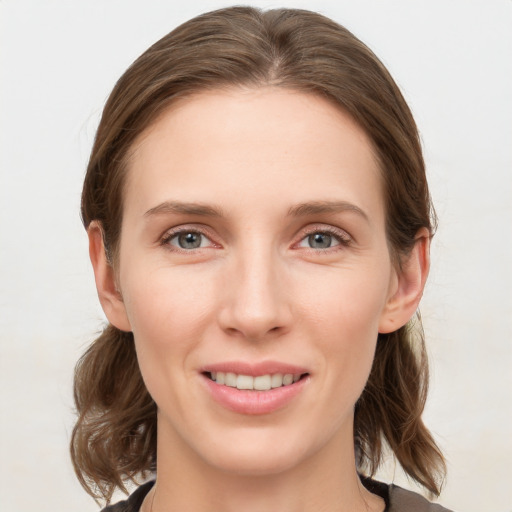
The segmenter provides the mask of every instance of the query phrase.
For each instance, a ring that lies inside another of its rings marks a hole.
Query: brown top
[[[385,512],[452,512],[447,509],[437,504],[433,504],[420,495],[392,484],[388,485],[383,483],[364,478],[362,478],[363,484],[373,493],[383,498],[386,504]],[[153,486],[155,481],[150,481],[140,486],[130,495],[128,499],[105,508],[100,512],[140,512],[140,508],[145,497]]]

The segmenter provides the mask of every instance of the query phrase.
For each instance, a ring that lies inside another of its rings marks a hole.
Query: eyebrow
[[[166,201],[152,208],[145,212],[144,216],[147,217],[160,214],[184,214],[201,216],[212,217],[224,217],[223,212],[219,209],[207,204],[199,203],[189,203],[177,201]]]
[[[347,211],[354,212],[362,217],[369,223],[368,215],[362,209],[351,203],[344,201],[310,201],[293,206],[287,211],[287,216],[296,217],[324,214],[334,214]],[[222,210],[211,205],[203,203],[189,203],[177,201],[166,201],[145,212],[144,216],[148,217],[161,214],[180,214],[201,216],[208,217],[224,217]]]
[[[366,213],[359,207],[351,203],[344,201],[313,201],[311,202],[301,203],[290,208],[288,212],[288,216],[300,217],[305,216],[323,214],[334,214],[347,211],[354,212],[369,222],[369,219]]]

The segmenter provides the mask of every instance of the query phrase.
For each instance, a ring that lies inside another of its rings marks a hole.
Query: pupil
[[[179,236],[179,244],[181,248],[187,249],[191,249],[198,248],[201,244],[201,235],[197,233],[187,233]]]
[[[329,248],[331,244],[332,236],[324,233],[317,233],[309,236],[309,243],[310,247],[315,248]]]

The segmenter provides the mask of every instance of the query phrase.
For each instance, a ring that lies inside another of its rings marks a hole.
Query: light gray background
[[[73,365],[104,320],[97,302],[87,255],[86,238],[78,217],[81,182],[101,108],[116,79],[144,49],[181,22],[201,12],[228,5],[220,1],[52,0],[0,0],[0,173],[0,339],[1,343],[0,508],[6,511],[93,511],[97,505],[79,488],[68,459],[67,445],[72,422],[71,386]],[[432,387],[425,418],[445,451],[449,465],[448,481],[440,502],[463,512],[512,511],[510,484],[512,451],[512,40],[512,2],[508,0],[427,0],[296,1],[254,1],[255,5],[267,7],[292,6],[318,10],[345,25],[366,42],[388,66],[412,107],[422,134],[433,195],[441,222],[433,247],[433,268],[422,308],[432,366]],[[380,477],[408,484],[391,465]]]

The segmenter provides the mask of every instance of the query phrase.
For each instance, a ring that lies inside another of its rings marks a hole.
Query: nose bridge
[[[251,339],[259,339],[271,333],[283,332],[289,324],[291,313],[285,288],[285,277],[278,252],[267,240],[254,240],[250,243],[239,248],[233,256],[227,289],[228,293],[222,313],[222,319],[223,328],[233,332],[238,332]]]

